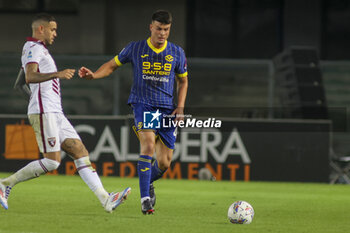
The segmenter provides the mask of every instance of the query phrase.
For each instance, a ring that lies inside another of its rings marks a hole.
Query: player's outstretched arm
[[[95,79],[103,78],[108,76],[115,71],[118,67],[114,59],[111,59],[111,60],[105,63],[95,72],[93,72],[89,69],[85,67],[82,67],[80,68],[78,73],[81,78],[88,79],[88,80]]]
[[[78,72],[79,77],[84,78],[89,80],[94,79],[94,73],[89,69],[85,67],[81,67]]]
[[[42,73],[38,72],[38,64],[36,63],[31,63],[26,65],[26,73],[25,75],[26,79],[26,83],[38,83],[50,80],[56,78],[65,79],[69,79],[73,78],[75,71],[75,69],[66,69],[62,71],[49,73]]]

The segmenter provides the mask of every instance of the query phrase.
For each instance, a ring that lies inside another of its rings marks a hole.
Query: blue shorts
[[[139,131],[145,129],[149,129],[154,131],[156,137],[159,137],[162,143],[166,145],[168,148],[173,149],[175,148],[176,135],[177,131],[175,126],[171,122],[176,117],[169,117],[175,109],[155,107],[145,104],[140,103],[136,103],[131,105],[133,110],[134,116],[134,121],[135,125],[133,128],[137,136]]]

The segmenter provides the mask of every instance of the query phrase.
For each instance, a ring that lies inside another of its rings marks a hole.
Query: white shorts
[[[32,114],[28,115],[29,121],[33,128],[35,132],[36,138],[40,151],[40,152],[44,153],[61,151],[61,144],[64,140],[68,138],[72,138],[81,140],[79,136],[74,128],[68,120],[63,113],[45,113],[41,114]]]

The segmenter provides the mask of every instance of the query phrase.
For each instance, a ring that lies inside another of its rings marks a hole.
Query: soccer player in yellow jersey
[[[152,15],[152,21],[150,25],[151,36],[147,39],[130,43],[115,57],[101,66],[95,73],[85,67],[81,67],[79,71],[80,77],[88,79],[98,79],[108,76],[119,67],[126,63],[131,63],[133,67],[133,83],[129,98],[128,103],[133,109],[135,121],[135,131],[140,141],[140,155],[137,168],[138,170],[141,200],[141,209],[144,214],[150,214],[154,213],[155,197],[153,182],[161,177],[170,166],[176,137],[176,127],[163,124],[163,119],[168,122],[167,116],[175,116],[169,120],[176,121],[183,120],[183,113],[187,92],[188,85],[187,72],[187,63],[185,54],[182,48],[168,41],[172,20],[171,14],[167,11],[159,10]],[[175,82],[177,83],[177,107],[174,103],[173,97]],[[156,153],[156,160],[151,164],[153,154]]]

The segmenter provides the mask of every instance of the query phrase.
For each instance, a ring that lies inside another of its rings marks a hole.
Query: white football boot
[[[0,203],[2,207],[6,210],[8,209],[8,204],[7,202],[9,194],[11,190],[11,187],[9,186],[5,186],[0,180]]]
[[[112,213],[114,209],[118,207],[121,204],[127,199],[127,197],[131,191],[131,188],[129,187],[120,192],[114,192],[110,193],[108,198],[104,206],[105,211],[109,213]]]

